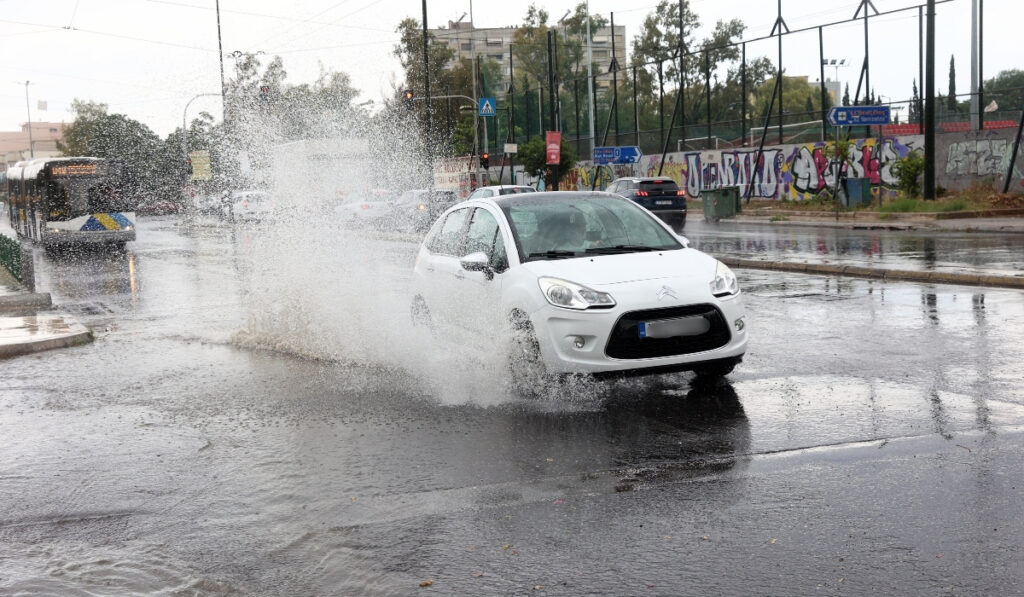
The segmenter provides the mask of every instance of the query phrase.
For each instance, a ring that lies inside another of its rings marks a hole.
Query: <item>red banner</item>
[[[561,131],[546,131],[546,164],[551,165],[556,165],[560,163],[561,155],[560,157]]]

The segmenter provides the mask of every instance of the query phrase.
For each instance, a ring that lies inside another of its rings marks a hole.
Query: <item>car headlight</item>
[[[572,309],[583,310],[590,308],[610,308],[616,304],[614,300],[609,294],[597,291],[575,283],[555,278],[543,277],[538,280],[542,292],[547,301],[554,306]]]
[[[721,297],[730,296],[738,294],[739,290],[737,278],[731,270],[723,262],[717,261],[715,277],[710,284],[711,293],[716,297]]]

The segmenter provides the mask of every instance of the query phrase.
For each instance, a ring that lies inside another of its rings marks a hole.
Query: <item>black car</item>
[[[686,218],[687,208],[685,191],[680,189],[675,181],[667,177],[626,177],[614,180],[605,190],[632,200],[653,213],[669,225],[679,229],[684,227]]]

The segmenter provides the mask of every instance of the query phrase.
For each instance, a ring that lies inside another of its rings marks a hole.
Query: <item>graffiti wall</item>
[[[954,135],[938,135],[936,145],[938,160],[936,164],[936,176],[937,184],[951,190],[963,189],[979,181],[990,183],[1001,189],[1007,173],[1016,129],[1002,129],[967,132]],[[1024,191],[1024,180],[1021,173],[1024,168],[1024,160],[1018,155],[1013,174],[1011,190]]]
[[[897,182],[892,170],[893,165],[911,151],[923,150],[923,135],[852,140],[844,165],[834,163],[828,158],[832,141],[766,147],[759,157],[756,148],[748,148],[672,153],[665,155],[663,164],[661,155],[644,156],[638,164],[610,166],[579,165],[563,180],[561,188],[585,190],[605,188],[615,178],[626,176],[669,176],[692,196],[699,197],[702,190],[719,188],[723,186],[741,186],[743,197],[797,201],[806,200],[831,192],[840,169],[845,167],[846,177],[869,178],[877,193],[893,194]]]

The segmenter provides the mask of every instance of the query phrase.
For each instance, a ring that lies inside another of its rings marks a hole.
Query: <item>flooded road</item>
[[[328,230],[288,241],[263,228],[201,222],[189,226],[171,218],[146,220],[126,253],[35,257],[40,288],[97,333],[92,345],[4,360],[0,404],[0,594],[105,595],[144,594],[189,595],[630,594],[1012,594],[1024,591],[1024,459],[1024,296],[1020,292],[741,271],[752,341],[747,358],[725,383],[695,386],[689,374],[568,387],[564,395],[529,401],[509,392],[495,339],[426,340],[409,330],[406,286],[416,246],[397,235],[332,236]]]

